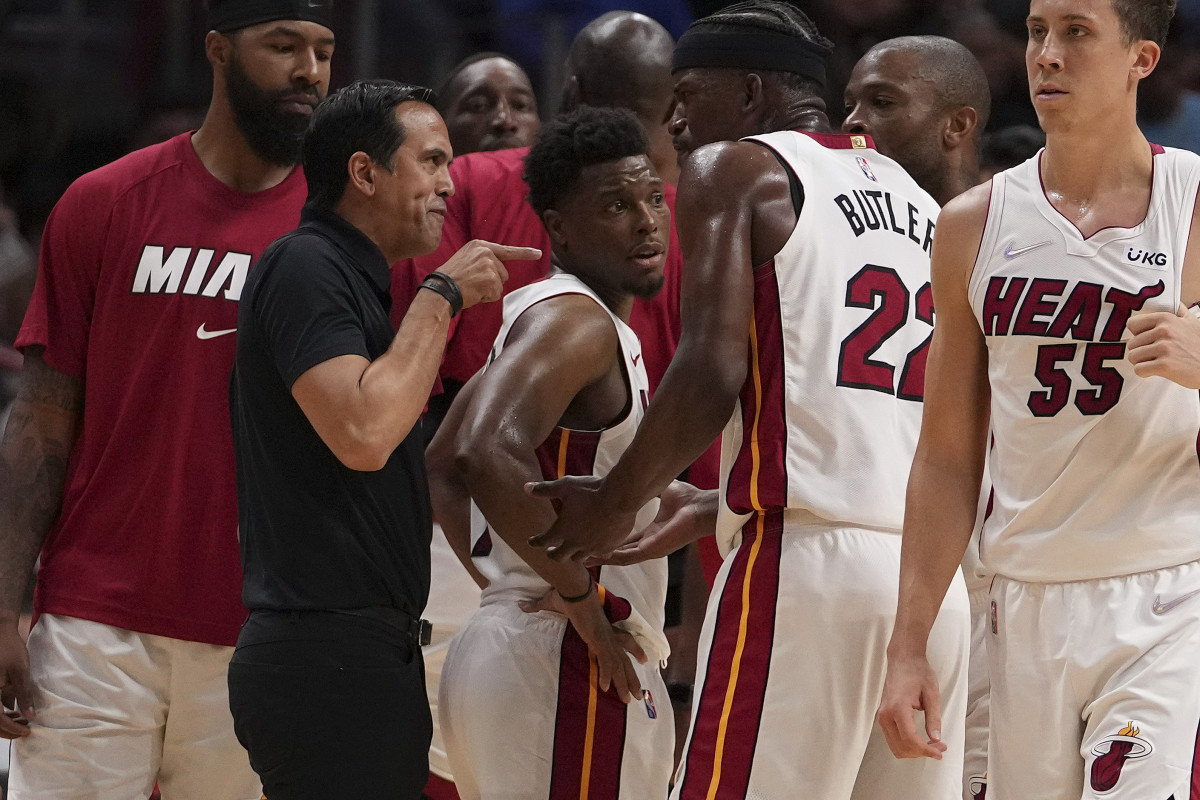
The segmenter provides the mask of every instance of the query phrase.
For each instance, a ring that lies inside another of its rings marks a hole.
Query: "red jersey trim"
[[[598,684],[598,666],[590,656],[588,648],[573,627],[568,625],[564,634],[561,657],[552,772],[549,800],[617,800],[620,788],[620,776],[627,726],[627,709],[612,687],[601,693]],[[602,586],[597,586],[603,604],[608,605],[608,594]]]
[[[780,570],[782,514],[757,514],[743,527],[743,540],[733,558],[730,573],[721,593],[714,633],[688,750],[680,800],[746,797],[763,708],[773,645]]]
[[[1191,772],[1190,791],[1190,797],[1194,800],[1200,800],[1200,727],[1199,725],[1194,746]]]
[[[800,130],[793,131],[802,134],[812,139],[824,147],[830,149],[873,150],[877,149],[872,137],[865,134],[842,134],[822,133]]]
[[[553,480],[566,476],[592,475],[602,431],[578,431],[557,427],[535,451],[541,469],[543,480]]]
[[[743,443],[730,471],[726,493],[728,507],[737,514],[785,508],[787,503],[786,453],[788,436],[785,411],[784,390],[783,328],[780,295],[773,260],[755,272],[754,312],[749,333],[749,372],[740,394],[743,432]]]

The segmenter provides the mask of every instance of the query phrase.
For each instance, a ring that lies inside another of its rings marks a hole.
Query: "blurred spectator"
[[[686,0],[494,0],[495,18],[495,40],[498,48],[518,55],[531,77],[548,114],[557,111],[557,93],[563,79],[562,67],[570,43],[583,27],[606,12],[620,10],[642,13],[663,25],[674,37],[678,37],[692,20],[692,15]]]
[[[16,214],[6,201],[2,184],[0,184],[0,347],[11,349],[33,290],[37,261],[35,249],[21,235]],[[9,365],[4,359],[5,354],[0,353],[0,370]],[[0,408],[6,405],[4,393],[0,389]],[[19,367],[20,358],[15,360]]]
[[[980,164],[981,170],[980,181],[984,182],[989,180],[998,172],[1014,167],[1034,156],[1045,144],[1045,134],[1040,128],[1028,125],[1017,125],[1001,129],[985,135],[981,147]]]
[[[792,3],[809,14],[821,32],[835,44],[828,63],[825,98],[830,119],[836,128],[843,116],[843,91],[858,60],[875,45],[885,40],[905,35],[947,35],[949,24],[946,12],[930,0],[817,0],[802,0]]]
[[[982,10],[969,11],[956,17],[950,28],[949,35],[969,48],[983,67],[988,79],[992,100],[992,109],[989,130],[995,130],[1014,125],[1037,125],[1037,119],[1030,100],[1024,59],[1025,47],[1024,18],[1028,11],[1028,0],[1023,0],[1019,33],[1015,33],[1004,26],[989,12]]]
[[[207,108],[202,105],[173,105],[169,103],[161,103],[148,109],[139,125],[130,136],[128,147],[130,152],[162,142],[182,133],[197,130],[203,123]]]
[[[528,75],[514,60],[500,53],[484,52],[469,57],[456,66],[438,89],[437,107],[445,121],[455,156],[474,152],[498,150],[530,146],[540,127],[537,101]]]

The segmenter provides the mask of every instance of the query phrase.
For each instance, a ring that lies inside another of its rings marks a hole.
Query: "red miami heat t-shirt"
[[[58,202],[45,227],[37,286],[17,346],[44,345],[44,360],[56,370],[85,382],[83,426],[69,462],[62,514],[43,547],[34,610],[78,617],[140,632],[221,645],[233,645],[246,613],[242,605],[233,456],[227,395],[235,348],[238,300],[248,271],[271,241],[296,227],[307,189],[299,168],[278,186],[252,195],[235,191],[214,178],[198,159],[187,133],[132,154],[78,179]]]

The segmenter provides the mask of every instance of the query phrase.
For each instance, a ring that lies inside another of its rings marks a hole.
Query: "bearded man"
[[[14,740],[11,797],[124,798],[149,796],[156,782],[167,797],[244,800],[261,797],[260,785],[233,733],[226,688],[227,666],[243,619],[234,473],[227,394],[241,291],[251,266],[270,242],[296,226],[306,195],[305,177],[296,166],[310,114],[327,90],[333,45],[331,0],[211,0],[205,49],[213,70],[213,95],[201,128],[141,150],[80,178],[64,194],[47,223],[35,293],[16,344],[24,353],[23,381],[0,450],[0,685],[15,711],[0,717],[0,736]],[[34,625],[26,647],[17,630],[19,603],[40,553]]]

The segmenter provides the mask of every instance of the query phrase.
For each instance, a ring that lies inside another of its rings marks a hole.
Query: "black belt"
[[[427,645],[431,642],[432,625],[429,621],[415,617],[398,608],[386,606],[372,606],[358,609],[329,609],[330,613],[345,615],[375,620],[398,630],[408,637],[421,648]]]

